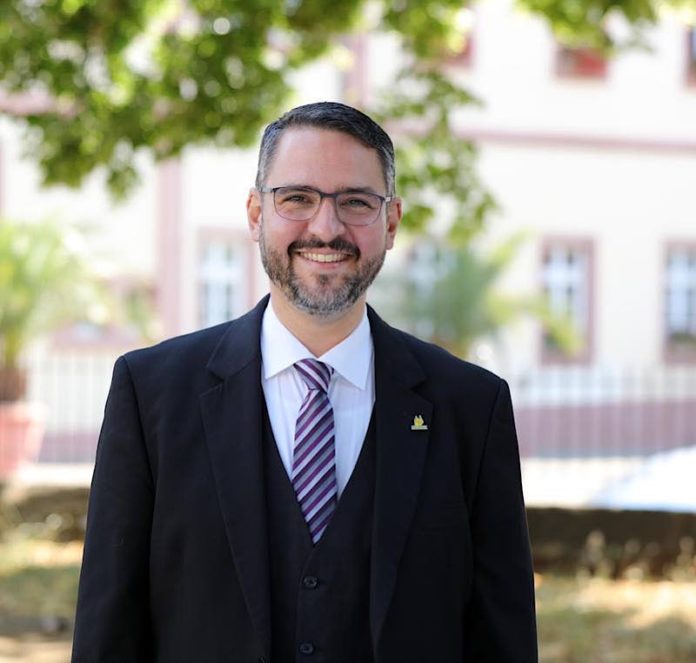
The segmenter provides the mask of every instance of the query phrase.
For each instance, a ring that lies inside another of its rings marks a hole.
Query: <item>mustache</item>
[[[316,239],[297,240],[291,243],[288,247],[288,252],[291,253],[294,251],[302,249],[329,249],[338,252],[345,253],[354,257],[359,257],[360,251],[358,247],[344,239],[340,238],[335,238],[329,242],[326,242]]]

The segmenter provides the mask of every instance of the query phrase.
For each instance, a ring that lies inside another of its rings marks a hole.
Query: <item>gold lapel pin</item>
[[[413,420],[413,424],[411,426],[411,430],[428,430],[428,426],[425,425],[423,417],[420,415],[416,415]]]

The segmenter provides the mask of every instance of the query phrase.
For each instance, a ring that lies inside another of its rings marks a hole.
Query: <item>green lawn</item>
[[[547,663],[692,663],[696,660],[696,580],[675,581],[615,580],[600,578],[580,578],[547,574],[537,578],[538,616],[540,644],[540,662]],[[35,538],[25,532],[18,531],[9,534],[0,546],[0,660],[4,660],[2,647],[15,646],[18,652],[36,651],[35,647],[52,645],[53,657],[43,653],[40,660],[61,663],[69,659],[69,629],[74,609],[81,551],[79,543],[56,543]],[[24,658],[16,653],[11,659],[17,662],[39,660],[29,653]],[[68,633],[50,633],[66,623]]]
[[[43,621],[46,628],[50,628],[50,622],[57,619],[71,621],[73,617],[81,556],[81,544],[74,542],[61,544],[34,538],[20,532],[11,532],[0,546],[0,632],[7,629],[9,624],[35,619]]]
[[[696,659],[696,581],[674,581],[614,580],[599,578],[582,579],[547,575],[538,579],[537,595],[540,650],[540,660],[544,663],[693,663]]]

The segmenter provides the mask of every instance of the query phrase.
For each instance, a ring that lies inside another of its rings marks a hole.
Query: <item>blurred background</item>
[[[512,387],[536,572],[542,662],[696,662],[696,131],[696,0],[527,0],[433,1],[221,0],[7,0],[0,9],[0,661],[68,662],[86,504],[102,412],[114,361],[124,351],[241,315],[266,292],[266,278],[246,229],[245,198],[255,178],[256,150],[262,127],[292,105],[321,100],[345,101],[381,119],[397,145],[397,191],[404,199],[404,228],[372,292],[371,303],[389,320],[505,377]]]

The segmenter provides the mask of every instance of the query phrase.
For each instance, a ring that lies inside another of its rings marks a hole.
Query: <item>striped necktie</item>
[[[336,507],[337,499],[337,490],[335,466],[335,441],[333,409],[327,395],[332,372],[331,367],[315,359],[303,359],[294,364],[295,369],[308,387],[308,391],[301,405],[296,425],[294,444],[292,482],[297,499],[308,526],[313,543],[317,543],[324,531]]]

